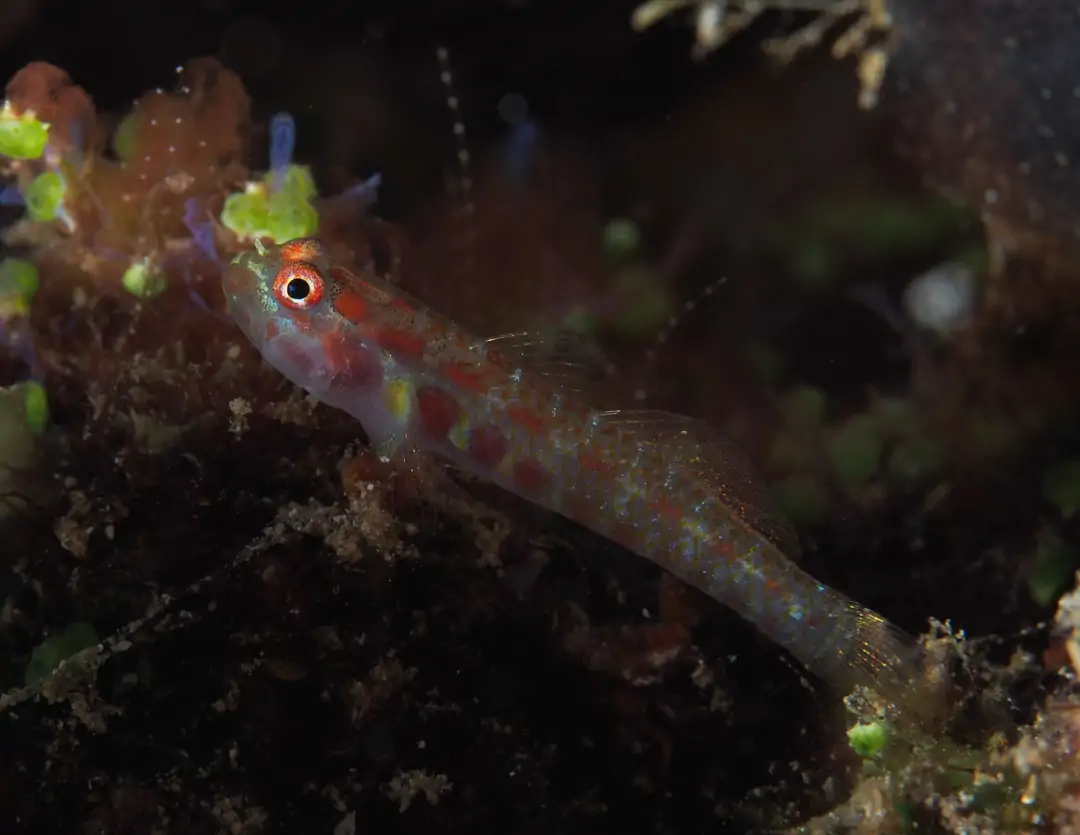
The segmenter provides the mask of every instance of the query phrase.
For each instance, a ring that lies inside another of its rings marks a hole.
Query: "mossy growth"
[[[49,124],[40,121],[31,113],[18,114],[8,101],[0,112],[0,155],[16,160],[34,160],[43,157],[49,138]]]
[[[319,226],[319,216],[313,202],[317,192],[309,168],[290,164],[283,172],[270,172],[261,181],[248,183],[244,191],[233,194],[226,199],[220,218],[223,225],[242,239],[252,240],[268,238],[279,244],[290,240],[315,234]]]
[[[47,223],[57,219],[62,216],[64,199],[67,191],[65,183],[61,175],[55,172],[49,171],[36,176],[28,187],[24,196],[27,212],[31,220],[42,223]]]
[[[25,681],[27,686],[32,687],[39,685],[44,679],[58,668],[60,664],[77,653],[94,646],[100,641],[92,624],[85,622],[77,622],[39,644],[33,651],[25,672]]]
[[[39,277],[37,267],[31,262],[16,258],[5,258],[0,263],[0,321],[17,316],[24,316],[28,313],[30,304],[39,286]]]
[[[833,498],[838,495],[854,499],[874,484],[891,484],[908,489],[937,478],[946,464],[944,450],[936,440],[928,436],[913,404],[903,398],[875,398],[867,410],[832,421],[828,419],[829,405],[824,391],[813,386],[797,385],[781,395],[778,406],[782,422],[770,445],[766,458],[766,469],[777,477],[774,486],[778,500],[794,521],[811,523],[823,519]]]

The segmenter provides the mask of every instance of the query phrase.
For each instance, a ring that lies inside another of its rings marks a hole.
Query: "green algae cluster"
[[[0,322],[16,316],[24,316],[28,313],[31,302],[39,286],[38,270],[34,264],[23,259],[13,258],[5,258],[0,263]]]
[[[33,651],[25,672],[25,681],[28,686],[33,687],[39,684],[65,661],[81,651],[97,645],[99,638],[92,624],[84,622],[77,622],[39,644]]]
[[[319,215],[312,202],[317,193],[310,170],[306,166],[290,165],[282,172],[269,172],[262,180],[248,184],[245,190],[231,195],[227,198],[221,213],[221,223],[241,239],[252,240],[268,238],[278,244],[294,239],[313,235],[319,228]]]
[[[60,174],[52,171],[47,171],[35,177],[26,190],[24,196],[27,212],[31,220],[41,223],[48,223],[61,217],[63,210],[63,204],[66,192],[66,185]]]
[[[0,112],[0,155],[16,160],[36,160],[43,156],[48,142],[50,125],[40,121],[31,113],[17,114],[8,102]]]
[[[901,398],[879,398],[864,412],[829,421],[827,397],[821,389],[806,384],[790,388],[780,399],[782,424],[770,446],[766,460],[766,468],[776,475],[774,491],[785,512],[796,522],[816,524],[826,517],[832,496],[854,497],[872,484],[885,483],[906,489],[925,484],[940,473],[944,464],[944,452],[940,445],[926,434],[911,403]]]

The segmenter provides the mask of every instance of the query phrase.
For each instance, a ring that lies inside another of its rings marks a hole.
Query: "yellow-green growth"
[[[290,194],[297,200],[309,200],[315,197],[317,193],[313,177],[306,166],[290,165],[280,174],[281,184],[277,191]],[[272,185],[277,179],[278,175],[272,172],[263,179],[268,185]]]
[[[16,114],[9,102],[5,102],[0,114],[0,155],[19,160],[29,160],[38,159],[43,155],[48,142],[49,124],[39,121],[30,113]]]
[[[890,457],[888,465],[890,473],[905,482],[914,483],[936,476],[942,469],[944,461],[944,452],[939,444],[930,439],[916,437],[903,440],[897,444]]]
[[[1074,580],[1079,556],[1076,550],[1055,533],[1041,533],[1035,557],[1035,563],[1027,579],[1028,589],[1033,601],[1041,607],[1048,607],[1055,603],[1063,592],[1069,588]]]
[[[884,750],[888,737],[887,727],[881,722],[860,722],[849,729],[847,733],[849,745],[856,754],[865,759],[878,755]]]
[[[165,276],[150,259],[142,259],[131,264],[122,276],[122,286],[130,293],[138,298],[144,299],[153,297],[163,292],[167,287],[167,281]]]
[[[316,234],[320,220],[312,201],[316,194],[315,184],[309,170],[305,166],[290,165],[282,172],[271,172],[260,182],[249,183],[244,191],[228,196],[220,217],[223,225],[239,237],[245,239],[269,238],[279,244],[297,238]]]
[[[672,293],[656,272],[640,264],[630,264],[619,270],[613,278],[610,291],[618,308],[609,325],[622,335],[635,336],[654,333],[670,321],[675,306]]]
[[[631,220],[623,218],[615,218],[608,221],[603,232],[603,242],[605,253],[608,257],[617,260],[625,260],[633,257],[638,254],[641,244],[641,233],[638,225]]]
[[[842,484],[846,487],[856,487],[864,484],[874,477],[879,467],[883,451],[883,444],[875,421],[867,415],[857,415],[849,420],[832,433],[827,445],[827,452],[835,473]]]
[[[50,637],[37,646],[33,651],[25,672],[25,680],[28,687],[36,687],[64,661],[81,651],[97,645],[99,641],[96,631],[90,622],[77,622],[61,632]]]
[[[114,132],[111,143],[113,151],[119,160],[125,161],[134,157],[136,130],[138,126],[138,113],[131,112],[121,121]]]
[[[28,213],[32,221],[44,223],[51,222],[62,215],[66,188],[63,178],[56,172],[45,172],[36,177],[28,187],[24,196]]]
[[[283,190],[271,196],[268,203],[267,224],[268,235],[274,242],[279,244],[287,241],[312,235],[318,231],[319,219],[317,211],[307,199],[299,199]]]
[[[36,382],[27,382],[24,388],[24,406],[28,425],[32,433],[41,434],[46,428],[49,417],[49,410],[47,397],[44,387]]]
[[[794,428],[807,429],[815,429],[821,425],[826,415],[827,403],[825,394],[821,389],[803,384],[790,390],[783,397],[781,404],[781,409],[786,422]]]
[[[828,496],[825,486],[810,475],[796,473],[782,479],[772,487],[772,492],[781,510],[787,518],[798,524],[820,524],[825,518],[828,512]]]
[[[267,232],[268,220],[268,209],[265,189],[261,184],[251,183],[245,191],[233,194],[226,199],[220,217],[222,224],[239,237],[245,239],[255,239],[269,236]]]
[[[15,258],[7,258],[0,262],[0,321],[17,316],[26,315],[31,301],[39,286],[38,269],[30,262]]]
[[[1080,508],[1080,460],[1064,460],[1053,465],[1044,472],[1042,482],[1042,491],[1044,498],[1056,507],[1064,518],[1071,518]]]

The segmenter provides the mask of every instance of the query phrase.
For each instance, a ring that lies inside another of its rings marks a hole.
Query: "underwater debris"
[[[876,104],[888,61],[886,51],[874,43],[890,31],[892,23],[888,0],[648,0],[635,8],[630,23],[637,32],[648,28],[675,11],[689,8],[693,13],[695,40],[692,53],[696,60],[702,60],[770,10],[809,13],[811,20],[790,34],[766,40],[763,46],[765,52],[784,62],[789,62],[797,55],[820,44],[828,32],[844,19],[855,19],[837,35],[831,50],[834,57],[840,59],[853,55],[859,56],[857,71],[861,85],[859,103],[865,109],[872,109]]]
[[[1080,22],[1071,3],[1056,2],[1036,4],[980,0],[961,10],[952,4],[886,0],[893,22],[888,42],[889,65],[882,91],[882,103],[896,133],[898,146],[931,186],[961,200],[982,216],[995,257],[992,272],[1000,272],[1005,258],[1018,255],[1048,266],[1060,261],[1075,263],[1080,251],[1080,169],[1072,158],[1071,137],[1076,136],[1076,52],[1071,48],[1080,33]]]

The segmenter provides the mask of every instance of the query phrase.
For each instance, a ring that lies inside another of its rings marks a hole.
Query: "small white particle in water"
[[[497,106],[499,116],[505,121],[514,125],[522,124],[528,117],[529,109],[527,100],[521,95],[516,93],[508,93],[501,98]]]
[[[914,279],[905,290],[903,300],[905,309],[919,327],[940,332],[951,331],[964,324],[970,317],[974,309],[976,297],[976,282],[973,270],[961,263],[949,262],[938,266]]]

